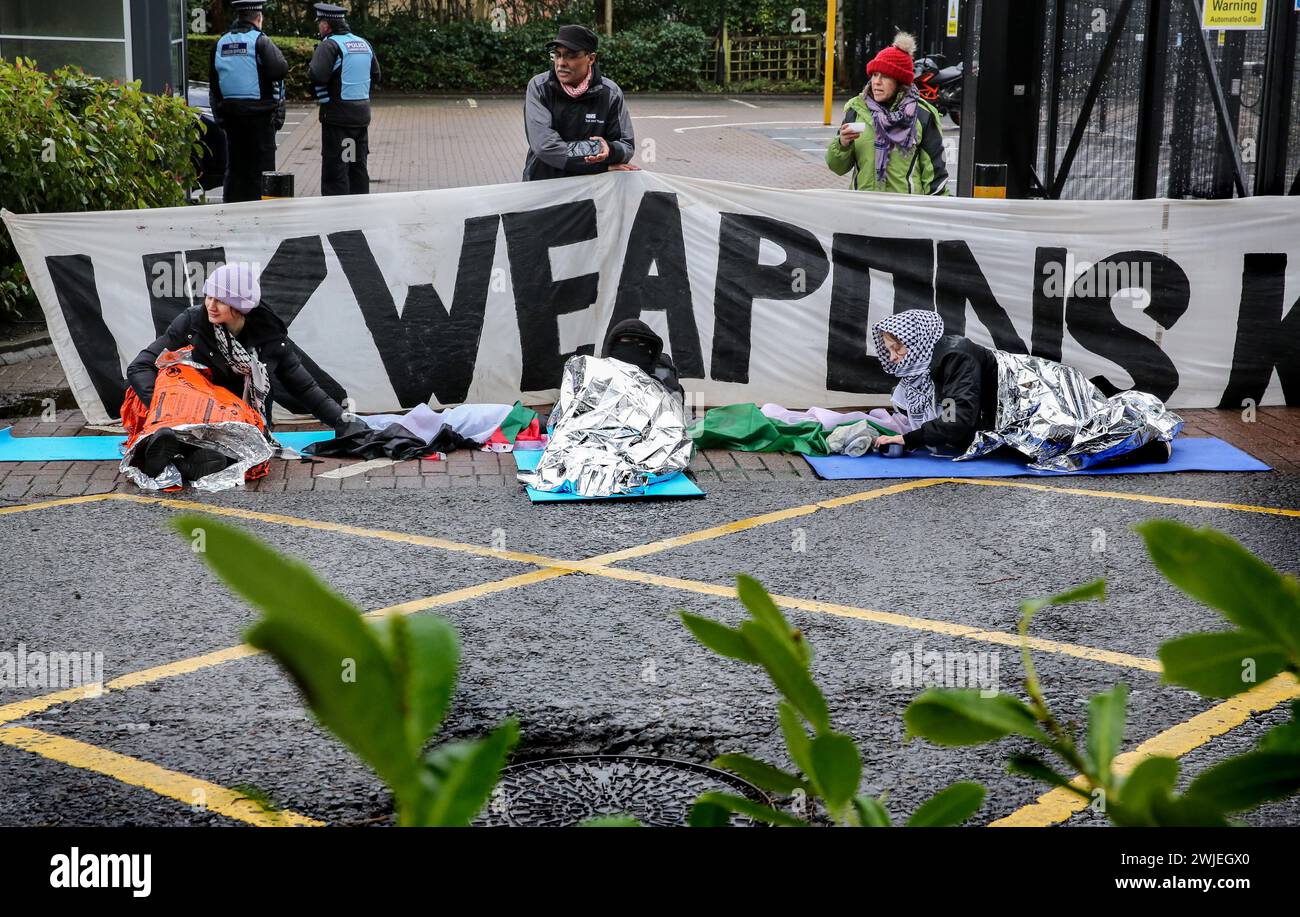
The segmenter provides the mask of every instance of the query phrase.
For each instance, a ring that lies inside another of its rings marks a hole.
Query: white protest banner
[[[551,402],[567,356],[597,350],[612,323],[638,315],[663,335],[687,390],[702,404],[775,401],[790,407],[871,405],[891,388],[869,346],[871,323],[905,308],[938,309],[948,330],[987,345],[1064,361],[1120,389],[1137,387],[1185,408],[1300,402],[1300,198],[1262,197],[1241,200],[1100,202],[980,200],[765,188],[642,172],[469,188],[105,213],[3,215],[43,308],[78,404],[92,423],[118,415],[126,366],[184,309],[201,303],[201,280],[221,262],[250,262],[260,274],[264,306],[278,313],[315,370],[337,381],[361,413],[468,402]]]

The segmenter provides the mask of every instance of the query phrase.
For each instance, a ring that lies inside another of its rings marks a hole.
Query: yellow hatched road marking
[[[949,478],[942,481],[950,483],[1023,489],[1054,493],[1150,503],[1276,515],[1291,517],[1300,517],[1300,510],[1283,508],[1209,501],[1146,494],[1056,486],[1013,481],[972,478]]]
[[[270,810],[234,790],[93,745],[30,728],[10,726],[0,729],[0,743],[40,755],[45,758],[110,777],[126,784],[143,788],[191,806],[200,805],[207,810],[260,827],[323,826],[324,822],[287,810]]]
[[[91,503],[106,500],[115,495],[107,494],[90,495],[56,499],[27,504],[22,504],[0,508],[0,515],[5,515],[65,506]]]
[[[899,628],[929,632],[1017,648],[1021,645],[1019,634],[987,630],[963,624],[776,594],[771,594],[773,601],[782,607],[873,622]],[[619,580],[730,598],[736,597],[736,587],[677,578],[624,569],[594,566],[581,568],[581,572]],[[1027,643],[1034,649],[1129,668],[1157,672],[1161,670],[1158,660],[1081,645],[1030,637]]]
[[[151,504],[359,537],[374,538],[512,561],[544,567],[522,575],[372,611],[367,615],[408,614],[578,572],[619,580],[733,598],[735,588],[617,568],[608,565],[855,503],[944,483],[1010,487],[1053,493],[1300,517],[1298,510],[985,479],[918,479],[760,515],[578,561],[571,562],[523,552],[500,551],[430,536],[414,535],[175,499],[125,494],[104,494],[67,498],[0,509],[0,515],[110,500]],[[116,778],[189,803],[195,787],[211,788],[230,817],[261,824],[321,824],[296,813],[271,814],[235,792],[110,751],[24,727],[9,726],[0,730],[0,742]],[[1267,684],[1166,731],[1116,759],[1116,767],[1130,768],[1148,754],[1183,754],[1245,721],[1253,703],[1266,710],[1300,693],[1292,683],[1283,694],[1258,694]],[[1019,636],[946,622],[786,596],[773,596],[774,600],[787,607],[1018,647]],[[182,675],[259,653],[243,645],[121,676],[105,685],[106,690],[120,690]],[[1053,790],[1034,804],[992,824],[1054,824],[1086,806],[1086,802],[1063,790]],[[1149,671],[1159,671],[1158,661],[1095,648],[1031,638],[1031,648]],[[0,724],[55,706],[92,696],[79,687],[0,707]]]

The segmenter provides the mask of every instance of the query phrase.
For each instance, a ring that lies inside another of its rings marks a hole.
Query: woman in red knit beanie
[[[947,196],[947,173],[938,111],[920,98],[914,83],[915,40],[909,33],[899,32],[892,45],[879,52],[866,68],[869,79],[861,95],[847,101],[842,126],[826,152],[828,168],[841,175],[854,169],[852,187],[856,190]]]

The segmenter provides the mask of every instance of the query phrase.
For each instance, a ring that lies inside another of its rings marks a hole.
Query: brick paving
[[[630,95],[629,100],[638,146],[637,162],[654,171],[788,188],[843,188],[848,180],[828,172],[816,150],[822,136],[820,99],[746,97],[744,104],[722,97],[701,98]],[[380,100],[374,106],[369,167],[375,192],[470,186],[517,181],[526,151],[519,98],[410,98]],[[518,487],[509,456],[453,451],[446,462],[410,461],[344,478],[321,477],[352,461],[276,462],[269,477],[248,486],[251,491],[398,489],[443,489],[455,487]],[[1287,474],[1300,474],[1300,408],[1263,408],[1251,419],[1235,411],[1185,410],[1186,434],[1220,436]],[[0,463],[0,504],[44,497],[135,491],[111,462]],[[801,456],[703,450],[693,461],[692,472],[700,482],[773,481],[815,477]],[[280,141],[279,168],[295,172],[298,196],[319,195],[320,131],[314,109],[291,109]],[[38,356],[0,367],[0,416],[13,398],[67,388],[56,357]],[[104,433],[87,428],[80,411],[48,408],[39,416],[0,420],[0,427],[13,424],[15,435],[68,435]]]
[[[846,188],[849,179],[829,172],[819,154],[804,153],[763,133],[777,128],[816,137],[821,133],[821,99],[758,97],[742,105],[723,97],[632,96],[627,97],[637,144],[636,164],[659,172],[785,188]],[[527,149],[522,122],[522,97],[450,98],[381,99],[373,105],[368,166],[374,193],[471,186],[519,181]],[[279,138],[278,168],[294,172],[297,196],[320,195],[320,128],[313,110],[293,108],[285,120],[288,133]],[[810,148],[826,142],[810,140],[802,145]]]
[[[270,475],[245,487],[250,491],[358,490],[375,489],[443,489],[453,487],[518,487],[512,459],[507,455],[467,451],[451,452],[445,461],[412,460],[342,478],[321,477],[326,473],[354,463],[358,460],[321,459],[308,462],[286,461],[273,462]],[[1251,453],[1284,474],[1300,474],[1300,408],[1261,408],[1253,421],[1246,421],[1238,412],[1201,409],[1179,411],[1186,421],[1185,435],[1219,437]],[[0,505],[34,499],[115,492],[132,493],[138,490],[119,473],[117,461],[0,462]],[[800,455],[750,453],[710,449],[698,451],[690,471],[700,483],[739,481],[776,481],[816,477]],[[79,410],[56,411],[50,420],[34,417],[0,420],[0,429],[12,422],[14,436],[108,435],[103,430],[88,429]],[[296,425],[282,429],[317,430],[320,425]]]

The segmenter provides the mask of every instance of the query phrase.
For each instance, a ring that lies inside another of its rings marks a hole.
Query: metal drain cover
[[[743,779],[715,768],[679,760],[633,755],[576,755],[537,760],[506,767],[483,815],[474,824],[483,826],[560,827],[575,825],[589,818],[605,815],[630,815],[646,826],[684,826],[695,799],[706,791],[719,791],[742,795],[760,804],[771,804],[766,794]],[[732,826],[753,826],[757,823],[747,817],[733,815]]]

